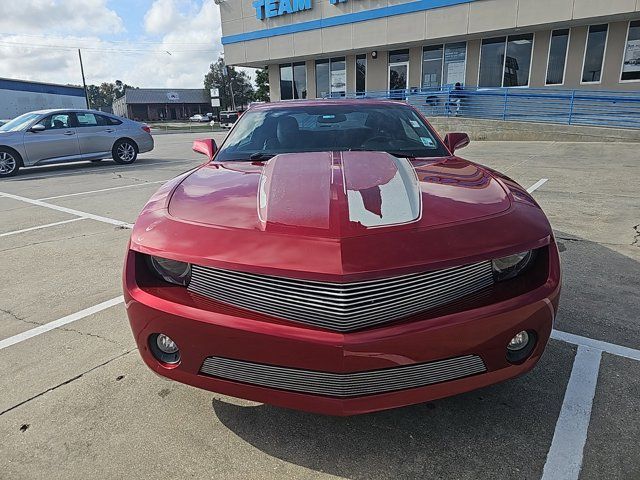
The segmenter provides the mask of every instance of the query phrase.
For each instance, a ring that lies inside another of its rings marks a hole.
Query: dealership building
[[[205,114],[212,111],[210,93],[204,89],[156,89],[128,88],[122,97],[114,101],[113,110],[116,115],[139,121],[185,120],[196,114]]]
[[[436,89],[460,83],[466,88],[494,88],[511,87],[545,89],[636,91],[640,90],[640,0],[278,0],[220,0],[225,61],[230,65],[264,68],[268,65],[272,100],[334,96],[354,93],[396,90]]]

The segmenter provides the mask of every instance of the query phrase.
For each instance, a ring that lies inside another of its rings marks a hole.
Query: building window
[[[280,84],[281,100],[288,100],[293,99],[293,69],[291,64],[287,65],[280,65]]]
[[[482,40],[479,79],[479,87],[521,87],[528,86],[532,55],[533,39],[533,34],[525,34],[487,39]]]
[[[422,88],[438,88],[444,85],[452,85],[457,83],[464,84],[465,80],[466,58],[466,42],[460,42],[451,44],[427,46],[423,48]]]
[[[555,30],[551,32],[547,70],[546,83],[548,85],[560,85],[564,84],[564,79],[567,55],[569,41],[570,31],[569,29],[562,29],[560,30]]]
[[[640,81],[640,21],[633,21],[635,22],[630,22],[629,27],[622,70],[621,79],[623,81]]]
[[[466,42],[458,42],[460,43],[445,44],[443,76],[443,85],[454,85],[459,83],[463,86],[465,82],[466,66],[466,58],[467,46]]]
[[[362,55],[356,55],[356,92],[360,94],[366,92],[366,78],[367,62],[367,58],[366,54]]]
[[[344,96],[346,92],[346,60],[344,56],[340,58],[332,58],[330,63],[331,79],[331,96]]]
[[[330,63],[328,59],[324,60],[317,60],[315,65],[316,71],[316,98],[324,98],[330,95],[330,74],[329,65]]]
[[[297,63],[280,65],[280,82],[281,100],[304,99],[307,97],[306,74],[306,69],[304,61]]]
[[[479,87],[501,87],[503,77],[505,53],[506,41],[506,37],[497,37],[499,38],[483,39],[481,47],[481,56],[479,74]]]
[[[389,51],[389,90],[404,90],[408,88],[409,68],[409,49],[403,50]]]
[[[608,24],[594,25],[589,27],[588,35],[583,66],[582,83],[600,83],[601,79],[606,45],[608,33]]]
[[[533,34],[519,35],[509,36],[507,42],[507,53],[505,61],[504,78],[503,87],[525,87],[529,85],[530,70],[531,66],[533,41]]]
[[[339,57],[330,59],[316,60],[315,66],[316,68],[316,98],[323,98],[335,95],[338,96],[344,96],[346,89],[346,61],[345,57]]]
[[[438,88],[442,85],[443,61],[444,50],[443,45],[431,46],[423,47],[423,53],[422,88]]]
[[[307,97],[306,63],[305,62],[293,63],[294,94],[294,98],[299,99],[306,99]]]

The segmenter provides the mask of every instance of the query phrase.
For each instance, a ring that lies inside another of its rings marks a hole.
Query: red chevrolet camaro
[[[417,111],[404,103],[385,100],[277,102],[253,107],[243,115],[219,149],[212,140],[196,141],[194,149],[209,156],[207,163],[167,183],[148,201],[133,230],[124,268],[124,290],[131,327],[144,362],[157,373],[174,380],[219,393],[285,407],[333,415],[352,415],[403,406],[462,393],[521,375],[537,365],[549,338],[558,306],[561,278],[558,250],[547,217],[526,190],[503,174],[453,155],[470,141],[467,135],[455,133],[441,139]]]

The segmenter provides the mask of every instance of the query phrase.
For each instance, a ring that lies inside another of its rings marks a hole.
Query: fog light
[[[156,339],[156,343],[159,349],[164,353],[168,354],[172,354],[176,353],[179,349],[175,342],[169,337],[163,334],[159,334]]]
[[[527,331],[522,331],[512,338],[507,347],[511,351],[519,351],[527,347],[530,341],[530,337]]]
[[[165,364],[172,365],[177,365],[180,361],[180,352],[176,343],[168,336],[164,334],[152,334],[149,338],[149,346],[152,353],[157,360]]]
[[[535,331],[531,330],[527,331],[521,331],[511,339],[507,346],[506,352],[508,361],[513,364],[523,364],[533,353],[537,343],[537,335]]]

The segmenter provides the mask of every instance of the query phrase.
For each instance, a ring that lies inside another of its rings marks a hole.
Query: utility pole
[[[86,82],[84,70],[82,57],[80,48],[79,50],[78,48],[78,53],[79,57],[82,76],[84,90],[87,109],[91,109],[88,92]]]

